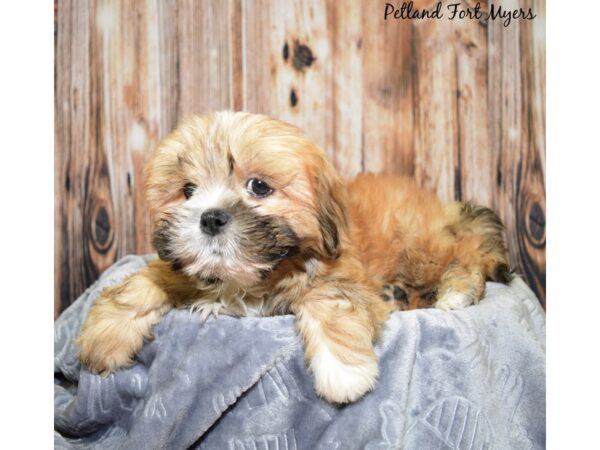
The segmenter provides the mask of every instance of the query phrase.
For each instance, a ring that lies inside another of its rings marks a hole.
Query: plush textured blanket
[[[489,282],[485,299],[478,305],[459,311],[421,310],[393,313],[377,346],[380,361],[380,380],[375,390],[354,404],[337,407],[316,397],[311,377],[304,364],[302,343],[294,331],[294,316],[237,319],[228,317],[210,318],[204,322],[186,310],[171,311],[155,329],[155,339],[145,345],[135,365],[102,379],[79,366],[74,340],[90,306],[103,288],[146,265],[147,258],[130,256],[116,263],[55,322],[55,448],[150,449],[370,449],[545,449],[545,315],[533,293],[517,278],[509,287]]]

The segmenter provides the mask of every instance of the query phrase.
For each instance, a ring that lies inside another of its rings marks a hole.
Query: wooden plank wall
[[[135,1],[101,0],[58,0],[56,13],[55,259],[55,309],[57,314],[81,294],[110,264],[125,254],[151,252],[149,221],[143,199],[142,170],[152,148],[187,114],[227,108],[265,113],[299,125],[324,148],[342,174],[349,177],[363,171],[391,171],[411,175],[446,200],[469,199],[494,207],[506,222],[511,260],[545,304],[545,4],[543,0],[515,0],[496,2],[506,7],[531,7],[538,16],[532,21],[513,21],[507,28],[499,21],[455,20],[383,21],[384,1],[314,0],[295,2],[284,0],[157,0]],[[433,1],[421,0],[415,6],[430,6]]]

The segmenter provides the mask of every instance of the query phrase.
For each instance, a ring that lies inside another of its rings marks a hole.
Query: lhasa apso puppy
[[[105,290],[92,307],[78,339],[81,360],[91,371],[105,374],[130,364],[162,315],[174,307],[191,307],[205,315],[218,313],[239,316],[261,316],[294,313],[305,348],[306,360],[314,376],[317,394],[331,402],[340,403],[354,401],[373,388],[378,375],[378,364],[373,344],[391,310],[434,306],[443,309],[460,309],[477,302],[483,297],[486,280],[508,281],[509,273],[501,221],[490,209],[463,202],[444,205],[432,194],[417,187],[411,180],[389,175],[361,175],[348,185],[343,182],[321,149],[294,126],[264,116],[245,113],[219,112],[189,119],[160,143],[147,167],[147,197],[154,220],[153,244],[160,257],[121,283]]]

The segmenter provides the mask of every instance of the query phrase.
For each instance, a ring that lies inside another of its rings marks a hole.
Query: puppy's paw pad
[[[378,367],[376,359],[364,361],[359,364],[347,364],[343,362],[335,356],[327,349],[321,349],[311,361],[311,368],[314,374],[317,393],[328,401],[334,403],[346,403],[355,401],[374,388],[378,374]]]
[[[409,301],[407,292],[401,286],[397,285],[391,285],[387,284],[382,287],[380,291],[380,295],[383,300],[388,303],[395,309],[400,310],[404,310],[409,309]]]
[[[451,292],[447,292],[435,303],[435,307],[439,309],[446,310],[451,310],[462,309],[471,305],[475,303],[473,297],[463,293]]]
[[[408,303],[408,296],[405,290],[401,286],[397,285],[391,285],[387,284],[382,287],[381,292],[381,296],[384,301],[394,300],[405,303]]]

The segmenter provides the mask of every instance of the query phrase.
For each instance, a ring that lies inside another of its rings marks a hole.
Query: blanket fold
[[[356,403],[340,407],[329,404],[315,395],[312,379],[304,363],[302,343],[295,332],[293,316],[238,319],[224,316],[203,321],[186,310],[171,310],[155,328],[155,339],[145,345],[133,366],[102,378],[80,367],[74,342],[90,307],[103,288],[144,267],[150,257],[128,256],[116,263],[66,311],[55,322],[55,448],[183,449],[188,448],[229,449],[430,449],[545,449],[545,315],[534,295],[519,278],[508,286],[488,282],[485,300],[462,311],[421,310],[393,313],[376,348],[380,361],[380,380],[375,390]]]

